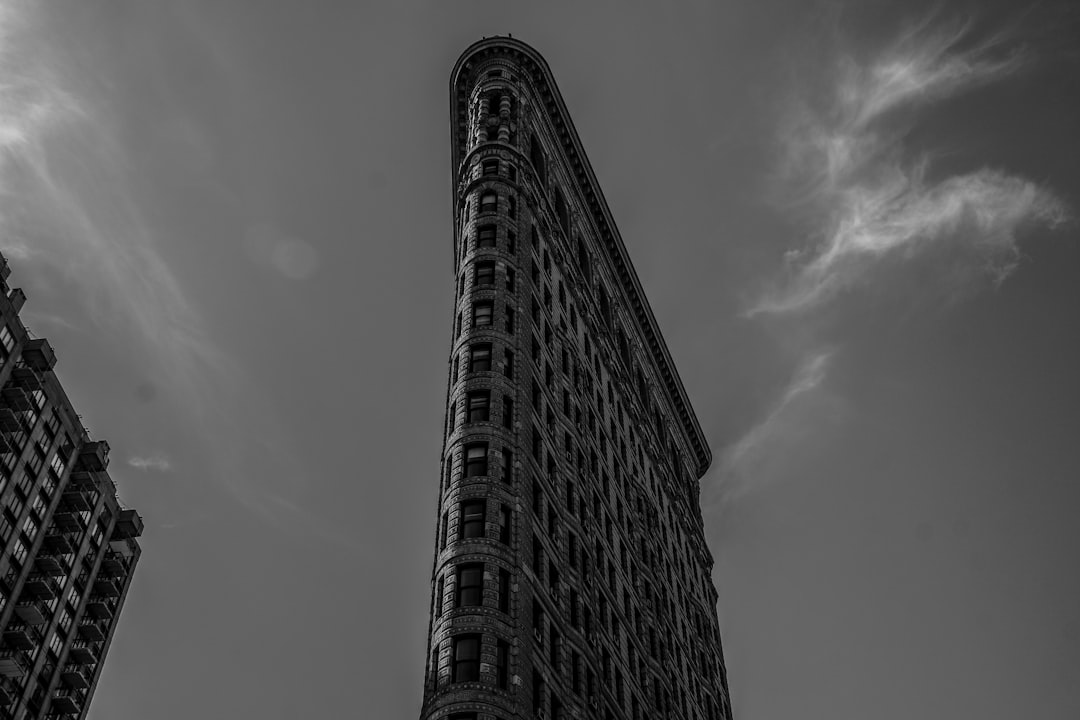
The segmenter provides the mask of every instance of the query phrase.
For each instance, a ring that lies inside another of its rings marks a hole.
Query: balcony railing
[[[27,580],[23,590],[23,594],[41,600],[50,600],[54,598],[59,594],[60,590],[58,583],[50,577],[39,575],[32,575]]]
[[[86,665],[98,663],[97,650],[95,646],[86,642],[79,641],[73,643],[69,651],[68,658],[69,662],[76,665]]]
[[[44,624],[48,619],[51,614],[46,605],[40,602],[24,602],[17,605],[14,610],[15,616],[28,625],[34,626]]]
[[[80,666],[72,665],[66,665],[60,679],[70,688],[83,689],[89,687],[92,673]]]
[[[12,649],[0,650],[0,676],[9,678],[16,677],[22,677],[28,672],[29,662],[24,652]]]

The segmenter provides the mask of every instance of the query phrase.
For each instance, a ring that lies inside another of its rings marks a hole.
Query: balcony
[[[7,432],[17,432],[23,429],[19,417],[9,408],[0,408],[0,431]]]
[[[12,306],[14,312],[19,313],[26,300],[26,293],[20,288],[13,288],[8,292],[7,296]]]
[[[96,649],[91,645],[84,642],[76,642],[70,647],[68,658],[69,662],[76,665],[85,665],[94,664],[98,662]]]
[[[50,708],[51,712],[63,714],[78,715],[81,711],[81,707],[80,700],[77,696],[69,694],[58,694],[53,697]]]
[[[135,510],[122,510],[113,529],[112,539],[124,539],[142,536],[143,528],[143,520]]]
[[[28,627],[23,627],[13,628],[9,627],[2,635],[4,647],[19,650],[31,650],[36,646],[35,639],[30,632]]]
[[[35,370],[42,371],[47,371],[52,369],[56,362],[56,356],[47,339],[41,338],[28,340],[23,350],[23,359],[28,366]]]
[[[65,574],[64,568],[60,561],[54,556],[44,556],[40,555],[35,558],[34,570],[44,576],[53,577]]]
[[[24,652],[16,650],[0,650],[0,677],[14,678],[15,677],[21,677],[27,674],[29,666],[28,661]]]
[[[52,614],[43,603],[35,602],[24,602],[19,604],[15,608],[14,613],[23,623],[33,626],[44,624]]]
[[[70,474],[67,491],[74,490],[81,492],[88,490],[93,490],[96,486],[95,476],[91,472],[84,470],[75,470]]]
[[[124,577],[127,573],[127,565],[118,554],[110,553],[103,558],[98,574],[98,578],[117,578]]]
[[[81,532],[84,528],[83,522],[81,517],[75,513],[71,512],[56,512],[52,518],[52,526],[61,532]]]
[[[62,495],[62,500],[65,508],[74,512],[79,512],[91,510],[93,506],[90,500],[84,492],[80,490],[67,489]]]
[[[91,673],[78,666],[70,665],[66,665],[62,674],[61,678],[65,685],[72,688],[79,689],[84,689],[90,687]]]
[[[85,442],[79,450],[78,459],[81,468],[93,472],[99,472],[103,471],[107,468],[109,460],[109,445],[105,440]]]
[[[91,597],[86,607],[86,613],[91,617],[98,620],[109,620],[113,617],[114,613],[113,609],[110,604],[96,597]]]
[[[53,531],[46,534],[43,546],[51,551],[62,555],[71,553],[75,551],[76,547],[67,533]]]
[[[94,584],[94,594],[105,598],[119,597],[121,593],[120,587],[114,581],[106,579],[98,578]]]
[[[30,367],[20,366],[13,369],[11,377],[13,383],[25,390],[31,392],[42,389],[43,385],[40,375]]]
[[[84,622],[79,625],[79,637],[84,640],[91,642],[98,642],[105,640],[105,633],[100,626],[92,622]]]
[[[33,406],[29,397],[23,389],[9,385],[0,390],[0,396],[4,406],[15,411],[23,411],[30,410]]]
[[[59,585],[50,577],[35,574],[28,578],[23,589],[23,595],[34,599],[43,600],[50,600],[56,598],[60,590]]]

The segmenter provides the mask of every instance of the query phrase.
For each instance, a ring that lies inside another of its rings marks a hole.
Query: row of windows
[[[450,643],[450,669],[449,678],[451,683],[481,682],[481,667],[482,635],[470,633],[453,636]],[[508,668],[510,652],[510,644],[502,639],[495,642],[495,660],[493,671],[495,687],[506,689],[508,685]],[[438,682],[438,669],[440,665],[440,647],[436,646],[433,650],[432,665]]]

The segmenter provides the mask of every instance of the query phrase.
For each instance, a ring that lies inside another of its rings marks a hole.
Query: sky
[[[280,2],[276,0],[0,0],[0,245],[28,299],[22,319],[56,348],[58,375],[94,437],[108,439],[121,498],[145,517],[144,550],[90,713],[91,720],[417,716],[421,700],[453,287],[448,76],[459,53],[480,37],[509,33],[533,45],[549,61],[715,456],[701,493],[735,715],[740,720],[1059,719],[1080,718],[1080,527],[1074,509],[1080,501],[1080,247],[1077,242],[1080,207],[1080,9],[1073,3],[748,0],[647,2]]]

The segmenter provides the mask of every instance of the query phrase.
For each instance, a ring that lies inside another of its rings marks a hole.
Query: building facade
[[[455,306],[433,577],[433,594],[422,720],[614,720],[727,720],[731,713],[711,572],[713,562],[703,534],[698,481],[712,460],[707,444],[550,71],[540,54],[520,41],[496,36],[476,43],[461,56],[451,75],[451,133],[453,158]]]
[[[31,337],[18,317],[26,295],[8,286],[8,262],[0,255],[0,720],[77,720],[85,717],[140,553],[141,517],[121,504],[107,470],[109,446],[104,440],[91,440],[53,372],[56,357],[47,340]]]

